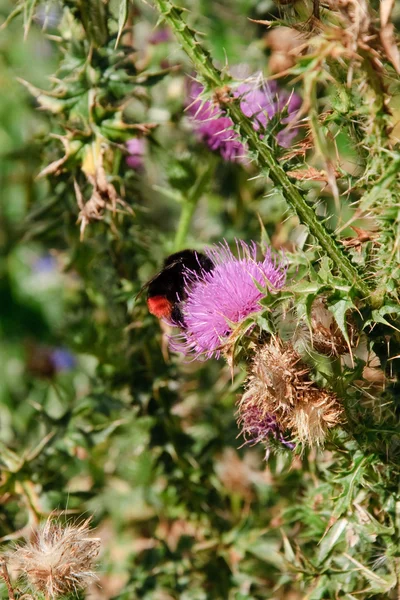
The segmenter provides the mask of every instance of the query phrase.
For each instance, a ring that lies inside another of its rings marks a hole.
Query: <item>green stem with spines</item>
[[[283,169],[275,159],[270,149],[260,140],[258,133],[254,130],[252,121],[243,114],[240,108],[240,99],[233,98],[228,92],[220,94],[220,103],[231,118],[238,132],[249,148],[255,155],[252,159],[262,172],[266,172],[274,184],[280,188],[285,199],[294,210],[302,222],[307,226],[322,248],[335,264],[341,273],[358,291],[365,298],[369,297],[370,291],[358,272],[330,234],[318,219],[314,211],[307,203],[300,191],[292,183]],[[163,19],[170,25],[183,49],[191,60],[197,73],[209,89],[222,92],[230,79],[214,66],[210,54],[197,40],[195,31],[189,27],[182,17],[183,9],[176,6],[169,0],[154,0]]]
[[[213,169],[213,163],[211,163],[198,177],[185,200],[182,208],[174,243],[174,252],[181,250],[185,244],[192,218],[198,203],[206,188],[210,180],[211,173]]]

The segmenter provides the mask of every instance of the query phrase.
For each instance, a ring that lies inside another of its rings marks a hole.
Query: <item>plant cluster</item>
[[[399,96],[400,57],[395,28],[400,16],[393,0],[267,1],[220,2],[155,0],[150,5],[132,0],[0,0],[3,62],[0,68],[6,91],[0,103],[1,154],[0,280],[0,485],[1,597],[13,600],[81,597],[125,599],[317,599],[396,598],[400,590],[399,403],[400,341]],[[187,248],[207,258],[195,268],[179,267],[182,291],[164,303],[160,321],[145,306],[149,285],[166,257]],[[92,515],[97,538],[90,537],[89,520],[55,518],[59,513]]]

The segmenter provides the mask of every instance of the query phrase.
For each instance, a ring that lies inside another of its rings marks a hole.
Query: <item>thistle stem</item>
[[[195,182],[188,195],[188,196],[183,205],[174,242],[174,252],[179,251],[184,246],[194,212],[200,199],[203,194],[210,179],[210,176],[213,170],[213,162],[211,162],[209,166],[201,173]]]
[[[183,205],[174,242],[174,252],[179,251],[184,246],[189,229],[193,214],[197,205],[197,201],[193,201],[187,200]]]
[[[229,82],[229,78],[223,75],[214,65],[210,55],[197,40],[195,32],[186,24],[182,17],[183,9],[176,6],[169,0],[154,0],[158,10],[174,32],[181,46],[193,63],[197,73],[210,90],[218,93],[219,102],[227,112],[236,126],[237,131],[254,155],[254,162],[272,181],[281,191],[285,199],[297,214],[300,220],[307,226],[322,248],[332,260],[341,273],[358,291],[363,297],[368,297],[370,293],[369,289],[355,268],[331,235],[317,217],[314,211],[307,203],[301,192],[292,183],[283,169],[275,159],[271,151],[259,137],[257,132],[253,128],[252,121],[243,114],[240,108],[240,99],[236,99],[231,96],[225,86]]]

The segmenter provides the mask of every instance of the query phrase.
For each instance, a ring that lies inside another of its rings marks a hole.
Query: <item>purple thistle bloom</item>
[[[208,101],[203,102],[200,98],[203,88],[198,82],[194,82],[191,86],[189,95],[192,102],[188,107],[188,112],[192,116],[196,126],[196,131],[201,140],[213,151],[218,151],[225,161],[235,162],[243,159],[245,152],[245,146],[240,142],[239,135],[232,129],[233,125],[232,120],[228,117],[217,107],[212,106],[212,103]]]
[[[286,279],[286,264],[273,258],[268,248],[265,253],[264,259],[260,262],[256,260],[257,248],[253,241],[249,247],[244,241],[237,242],[239,258],[235,258],[226,241],[204,251],[214,265],[213,271],[201,270],[199,274],[188,270],[185,276],[187,300],[184,304],[183,313],[185,328],[182,333],[185,350],[194,352],[197,357],[203,355],[209,358],[213,356],[219,357],[221,346],[232,331],[232,326],[240,322],[249,315],[260,310],[259,301],[265,296],[259,288],[281,289]]]
[[[241,98],[240,106],[243,113],[246,116],[254,119],[253,128],[258,131],[260,128],[265,128],[269,119],[275,115],[278,109],[277,99],[279,99],[278,93],[278,87],[275,81],[269,83],[265,83],[262,87],[255,87],[250,84],[244,83],[238,86],[237,90],[234,91],[234,96]]]
[[[240,107],[244,115],[253,119],[253,127],[263,137],[262,132],[267,130],[268,123],[274,116],[286,111],[287,115],[279,121],[283,124],[290,125],[276,134],[277,143],[283,147],[289,147],[291,142],[298,132],[298,128],[290,126],[295,119],[302,102],[301,98],[293,92],[290,94],[286,91],[280,89],[275,81],[265,82],[260,77],[253,83],[242,83],[233,91],[233,95],[240,100]],[[247,150],[241,142],[237,133],[233,128],[233,122],[219,107],[215,106],[209,101],[204,101],[200,98],[203,88],[197,81],[191,85],[189,96],[191,103],[187,109],[194,121],[197,133],[204,143],[213,151],[219,151],[224,160],[231,161],[242,161]]]
[[[132,138],[126,142],[126,146],[128,151],[128,155],[126,158],[126,164],[133,169],[137,170],[141,170],[143,167],[143,158],[145,153],[146,147],[146,142],[144,138]]]

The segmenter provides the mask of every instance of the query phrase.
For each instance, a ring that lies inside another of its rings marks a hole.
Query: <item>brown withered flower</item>
[[[93,564],[99,552],[100,546],[100,539],[89,537],[90,531],[89,527],[90,519],[77,524],[63,524],[50,516],[47,521],[36,530],[33,534],[32,540],[23,545],[18,546],[7,556],[7,562],[18,570],[20,574],[26,581],[33,592],[41,592],[47,599],[52,600],[71,593],[76,593],[87,586],[96,576],[93,570]]]
[[[276,420],[276,424],[282,432],[289,430],[294,438],[303,443],[313,446],[322,444],[328,429],[340,423],[343,410],[335,394],[329,391],[319,388],[310,378],[310,370],[302,361],[300,356],[289,343],[285,344],[280,339],[271,339],[271,341],[256,351],[247,381],[245,393],[239,403],[239,416],[241,420],[246,419],[246,414],[252,414],[255,410],[261,415],[269,415]]]

